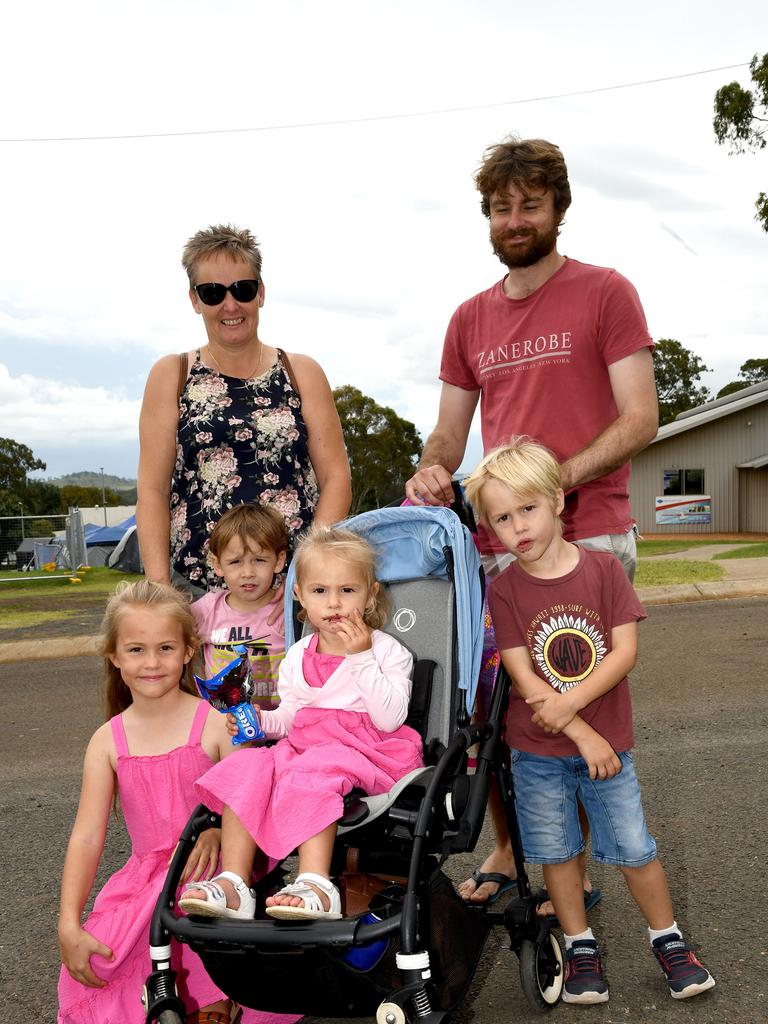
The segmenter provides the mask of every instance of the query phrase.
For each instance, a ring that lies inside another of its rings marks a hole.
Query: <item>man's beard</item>
[[[551,229],[544,233],[534,231],[523,233],[517,233],[505,231],[500,235],[495,236],[491,235],[491,242],[493,251],[500,261],[510,269],[524,268],[532,266],[551,253],[556,247],[559,225],[554,223]],[[524,234],[530,239],[527,245],[516,245],[510,250],[504,249],[504,238],[519,237]]]

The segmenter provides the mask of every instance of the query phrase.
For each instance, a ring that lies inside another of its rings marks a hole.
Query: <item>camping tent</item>
[[[86,524],[84,528],[87,547],[96,546],[114,546],[120,542],[129,528],[135,525],[135,514],[116,525],[101,527],[95,524]]]
[[[107,565],[109,559],[115,548],[123,538],[127,530],[135,525],[135,516],[131,516],[115,526],[101,526],[91,523],[85,524],[84,529],[85,542],[87,550],[87,561],[89,565],[97,567]]]
[[[122,572],[133,573],[143,573],[143,565],[140,554],[135,519],[134,515],[124,522],[128,524],[121,537],[107,561],[109,567]]]
[[[50,540],[50,535],[46,537],[28,537],[23,539],[15,551],[16,563],[15,567],[17,571],[23,571],[35,567],[35,557],[34,553],[36,545],[47,544]]]

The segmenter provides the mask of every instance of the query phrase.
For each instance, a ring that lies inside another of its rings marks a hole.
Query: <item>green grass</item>
[[[713,558],[717,560],[741,558],[768,557],[768,542],[746,544],[739,548],[713,556]]]
[[[725,569],[708,561],[669,560],[662,562],[649,562],[640,560],[634,582],[636,587],[660,586],[715,581],[723,579],[725,575]]]
[[[656,541],[639,541],[637,543],[637,552],[639,558],[656,556],[662,554],[670,554],[679,552],[687,549],[689,545],[682,542]]]
[[[68,578],[60,578],[59,574],[64,570],[56,570],[55,574],[38,571],[26,573],[0,569],[0,598],[33,597],[37,595],[63,594],[71,592],[101,594],[111,592],[121,579],[136,580],[143,578],[138,575],[123,574],[105,567],[82,570],[74,575],[80,580],[79,584],[71,583]],[[42,582],[32,582],[33,578]]]
[[[662,554],[671,554],[686,550],[723,543],[749,545],[749,541],[720,541],[706,540],[686,541],[675,539],[661,540],[648,541],[638,540],[637,545],[638,556],[641,558],[654,556]]]
[[[0,609],[0,631],[6,629],[21,629],[49,622],[66,620],[76,614],[77,609],[54,611],[27,611],[13,607]]]

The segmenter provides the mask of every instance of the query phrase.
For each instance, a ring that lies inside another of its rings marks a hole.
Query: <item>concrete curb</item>
[[[638,588],[637,593],[642,604],[648,606],[757,597],[768,598],[768,578],[745,580],[725,580],[692,584]],[[42,642],[38,640],[12,642],[0,645],[0,664],[38,660],[54,660],[71,657],[97,655],[97,642],[95,636],[78,636],[52,639]]]
[[[753,597],[768,597],[768,579],[749,579],[745,580],[724,580],[681,585],[638,588],[637,593],[641,603],[647,606],[711,600],[739,599]]]
[[[97,653],[97,638],[92,636],[87,636],[52,638],[45,641],[36,640],[11,642],[0,646],[0,664],[15,662],[41,660],[57,660],[63,658],[94,655]]]

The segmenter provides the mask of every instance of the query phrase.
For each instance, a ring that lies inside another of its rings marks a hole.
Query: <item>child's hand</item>
[[[234,714],[228,713],[225,718],[226,728],[230,737],[233,738],[238,735],[238,725]],[[258,707],[253,706],[254,713],[260,726],[261,726],[260,712]],[[240,744],[240,746],[244,746],[247,744]]]
[[[526,703],[533,709],[532,721],[549,733],[557,733],[562,731],[572,720],[577,712],[573,706],[567,693],[561,693],[554,690],[544,698],[537,696],[526,699]]]
[[[102,943],[78,924],[69,928],[59,927],[59,937],[62,963],[73,979],[88,987],[99,988],[105,987],[106,983],[94,973],[90,963],[90,956],[97,954],[110,962],[114,957],[111,949]]]
[[[588,766],[590,780],[599,779],[603,780],[612,778],[621,771],[621,763],[617,755],[609,743],[592,729],[592,735],[576,741],[580,754]]]
[[[346,619],[340,619],[337,628],[337,633],[342,639],[346,655],[359,654],[372,648],[371,638],[372,630],[366,623],[358,610],[354,609],[350,617]]]
[[[211,828],[200,834],[190,854],[181,877],[181,882],[192,881],[208,878],[213,876],[217,868],[221,843],[221,828]]]

